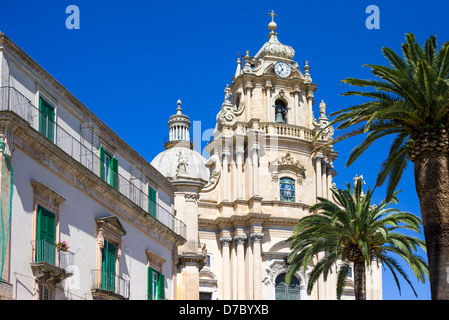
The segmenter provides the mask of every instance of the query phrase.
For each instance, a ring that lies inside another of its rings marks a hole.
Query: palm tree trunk
[[[449,300],[449,169],[448,156],[442,153],[425,153],[416,158],[414,162],[415,184],[419,199],[426,243],[430,278],[432,300]]]
[[[365,269],[365,262],[364,260],[359,262],[354,262],[354,288],[355,300],[366,300],[366,290]]]

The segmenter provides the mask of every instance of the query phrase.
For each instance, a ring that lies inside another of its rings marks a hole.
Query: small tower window
[[[295,202],[295,180],[290,178],[285,177],[280,179],[280,200],[284,202]]]
[[[287,123],[287,108],[285,102],[281,100],[276,100],[275,105],[275,122],[278,123]]]

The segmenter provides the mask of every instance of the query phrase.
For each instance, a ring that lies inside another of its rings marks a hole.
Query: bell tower
[[[313,111],[317,86],[312,80],[309,63],[305,59],[302,70],[294,59],[295,49],[279,42],[275,14],[271,10],[270,17],[268,39],[253,57],[248,50],[242,60],[238,58],[234,76],[224,90],[224,99],[218,112],[213,137],[205,149],[210,155],[206,165],[210,172],[210,179],[201,191],[198,206],[198,221],[200,241],[205,243],[212,262],[200,275],[200,293],[210,289],[206,284],[214,283],[215,296],[221,299],[274,299],[288,268],[284,260],[290,250],[285,242],[292,234],[299,219],[309,213],[309,208],[316,203],[317,197],[330,198],[336,172],[332,165],[337,156],[331,144],[312,157],[312,151],[319,145],[331,141],[334,132],[326,115],[326,104],[323,99],[315,111],[319,118],[315,120]],[[335,289],[330,282],[321,281],[309,297],[305,291],[307,276],[298,272],[295,276],[299,289],[294,296],[303,299],[334,299]]]

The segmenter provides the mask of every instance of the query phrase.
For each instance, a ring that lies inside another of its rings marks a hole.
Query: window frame
[[[157,191],[149,185],[148,186],[148,212],[152,217],[157,218]]]
[[[156,253],[150,250],[145,251],[147,258],[147,300],[165,300],[165,276],[163,275],[162,268],[163,264],[167,261],[165,259]],[[157,289],[153,286],[154,280],[153,276],[156,272],[158,277],[156,284]],[[154,292],[156,292],[156,297],[154,297]]]
[[[55,140],[55,122],[56,108],[46,99],[39,95],[39,132],[46,138],[52,142],[56,141]]]
[[[148,282],[147,287],[147,294],[148,300],[165,300],[165,276],[160,272],[156,270],[149,266],[148,267],[148,273],[147,278]]]
[[[107,183],[117,190],[118,190],[118,160],[109,152],[104,149],[103,146],[100,146],[99,153],[100,153],[99,157],[100,163],[100,178]],[[106,159],[109,159],[109,163],[106,163]]]

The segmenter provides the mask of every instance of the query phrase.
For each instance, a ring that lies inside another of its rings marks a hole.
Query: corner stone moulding
[[[205,186],[203,187],[202,192],[206,192],[210,191],[215,188],[218,183],[219,180],[221,175],[221,165],[219,165],[219,161],[218,156],[214,154],[208,160],[205,165],[210,171],[210,176],[209,180]]]
[[[195,202],[199,200],[200,195],[196,193],[186,193],[184,196],[187,202],[188,201],[193,201]]]

